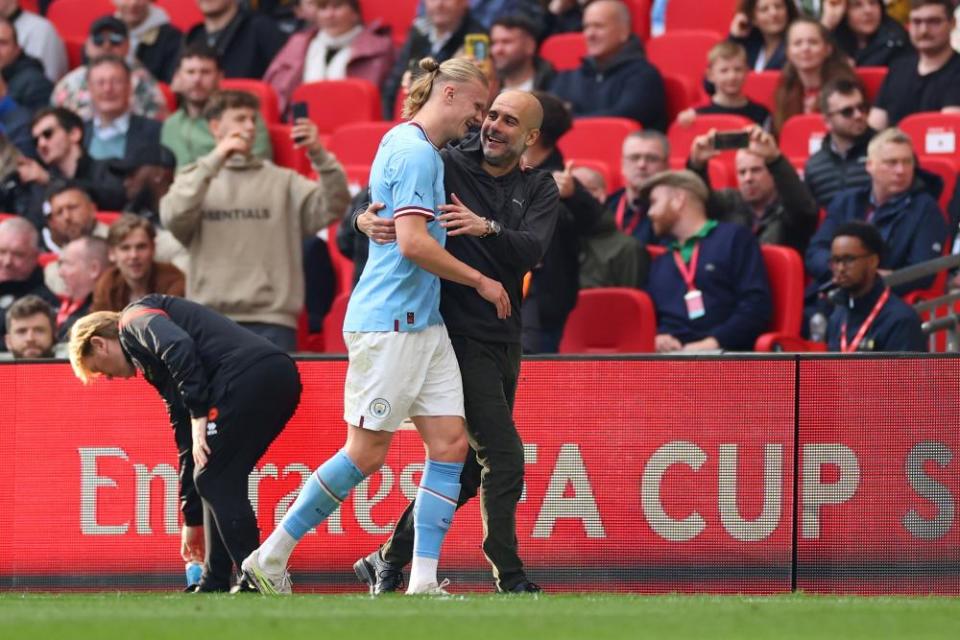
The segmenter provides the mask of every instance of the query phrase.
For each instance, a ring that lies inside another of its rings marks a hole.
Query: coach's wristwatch
[[[479,237],[484,238],[491,236],[499,236],[502,230],[501,225],[497,221],[486,218],[483,218],[486,226],[486,230],[484,234]]]

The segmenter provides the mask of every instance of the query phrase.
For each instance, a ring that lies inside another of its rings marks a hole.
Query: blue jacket
[[[927,352],[927,342],[922,332],[920,318],[914,310],[895,294],[891,294],[865,335],[858,348],[858,352],[904,351],[913,352]],[[869,315],[885,288],[879,277],[872,290],[861,298],[850,301],[846,296],[830,316],[827,332],[827,350],[840,352],[840,336],[843,323],[847,322],[847,343],[852,343],[862,324]]]
[[[667,125],[666,100],[663,80],[658,70],[646,59],[640,41],[632,35],[621,51],[602,70],[592,57],[585,57],[578,69],[558,73],[551,86],[551,92],[572,105],[573,116],[600,116],[632,118],[645,127],[665,131]]]
[[[758,336],[768,327],[772,312],[772,303],[767,273],[758,242],[749,229],[738,224],[720,223],[701,242],[694,283],[703,295],[705,315],[695,320],[688,319],[684,296],[687,292],[686,284],[676,265],[673,252],[669,251],[652,262],[647,290],[653,301],[658,319],[658,333],[672,335],[684,344],[713,336],[724,350],[751,350]]]
[[[880,262],[880,268],[894,270],[940,257],[948,235],[946,222],[936,201],[918,183],[907,192],[887,202],[876,210],[872,222],[880,232],[886,244],[886,250]],[[811,297],[817,288],[830,280],[829,259],[833,233],[843,223],[854,220],[865,220],[870,203],[871,186],[840,191],[829,205],[826,218],[812,239],[806,253],[805,264],[808,273],[814,280],[807,292]],[[898,286],[894,291],[899,295],[931,286],[935,276]]]

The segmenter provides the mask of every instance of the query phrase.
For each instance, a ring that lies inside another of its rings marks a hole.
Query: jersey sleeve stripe
[[[393,217],[396,218],[411,215],[418,215],[433,219],[435,216],[434,211],[420,207],[415,207],[410,206],[406,207],[395,208]]]

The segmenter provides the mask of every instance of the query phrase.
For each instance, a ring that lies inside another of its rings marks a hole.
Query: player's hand
[[[482,236],[486,234],[488,229],[486,220],[477,215],[462,203],[456,194],[451,193],[453,203],[440,205],[439,208],[442,213],[439,217],[440,225],[447,229],[448,235],[453,236],[463,235]]]
[[[572,174],[572,170],[575,163],[571,160],[567,160],[563,172],[553,172],[553,176],[557,185],[559,193],[559,197],[562,199],[568,198],[573,195],[575,188],[575,180]]]
[[[657,353],[669,353],[681,350],[683,346],[681,342],[671,335],[667,334],[660,334],[655,337],[655,349]]]
[[[24,157],[17,158],[17,170],[21,183],[34,183],[42,185],[48,184],[50,179],[49,173],[37,162],[32,159]]]
[[[381,245],[390,243],[396,241],[396,236],[395,221],[391,218],[382,218],[376,214],[386,206],[378,201],[370,204],[364,212],[357,217],[356,221],[356,225],[359,231],[376,243]]]
[[[298,118],[295,122],[291,130],[291,138],[296,149],[306,149],[307,151],[314,152],[322,150],[323,146],[319,139],[318,128],[312,121],[307,118]]]
[[[202,562],[205,554],[204,539],[204,530],[202,526],[191,526],[183,525],[181,532],[181,557],[185,562],[189,562],[193,561]]]
[[[497,315],[500,320],[505,319],[511,315],[511,306],[509,298],[501,283],[483,275],[480,284],[475,288],[479,295],[489,302],[495,305],[497,309]]]
[[[192,438],[192,453],[196,469],[201,469],[206,465],[211,451],[206,441],[207,421],[207,417],[191,418]]]
[[[217,143],[214,151],[220,157],[221,161],[224,161],[234,154],[248,155],[252,147],[253,139],[242,132],[237,131],[232,133]]]

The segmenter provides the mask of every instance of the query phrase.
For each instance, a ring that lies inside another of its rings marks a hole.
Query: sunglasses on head
[[[41,139],[45,140],[49,140],[53,136],[56,131],[55,127],[52,126],[40,131],[38,135],[32,137],[35,146]]]
[[[118,46],[122,44],[126,41],[126,37],[119,33],[113,32],[102,32],[93,35],[92,39],[93,43],[98,46],[102,46],[108,43],[114,46]]]

